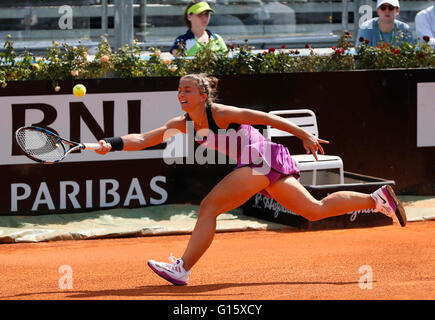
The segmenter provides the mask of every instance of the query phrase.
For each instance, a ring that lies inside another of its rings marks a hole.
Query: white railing
[[[145,46],[156,46],[167,47],[171,45],[176,36],[185,32],[186,28],[182,22],[182,17],[187,0],[137,0],[134,4],[132,0],[99,0],[87,5],[71,5],[72,21],[85,20],[81,27],[59,28],[52,22],[64,18],[65,13],[60,12],[61,5],[24,7],[10,5],[6,7],[0,4],[0,39],[6,39],[7,34],[11,34],[18,48],[25,45],[30,48],[43,48],[49,46],[52,40],[72,42],[82,41],[85,45],[94,46],[98,43],[100,35],[107,34],[110,42],[115,48],[127,43],[132,43],[135,37]],[[287,10],[289,19],[291,15],[304,22],[274,25],[273,28],[257,19],[254,24],[245,24],[246,18],[261,6],[261,0],[213,0],[213,5],[217,13],[211,20],[210,29],[222,35],[225,40],[240,43],[247,39],[254,45],[292,44],[296,46],[308,42],[326,46],[335,42],[343,30],[357,31],[352,17],[359,17],[358,9],[363,5],[371,5],[373,9],[376,3],[367,0],[341,1],[301,0],[279,1],[279,8]],[[418,1],[401,0],[401,11],[406,19],[401,19],[413,26],[414,13],[434,3],[426,0]],[[212,20],[227,15],[240,19],[241,25],[214,25]],[[39,25],[41,21],[52,21],[48,28]],[[21,21],[11,25],[10,21]],[[270,0],[264,2],[267,7]],[[81,1],[69,1],[73,4]],[[136,27],[132,27],[135,20]],[[222,5],[222,1],[228,4]]]

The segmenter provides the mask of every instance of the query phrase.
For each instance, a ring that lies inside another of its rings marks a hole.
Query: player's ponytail
[[[209,76],[207,77],[208,81],[208,99],[209,103],[210,103],[214,102],[217,96],[217,92],[218,82],[219,81],[216,77],[212,76]]]

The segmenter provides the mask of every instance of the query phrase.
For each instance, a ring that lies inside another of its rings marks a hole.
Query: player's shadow
[[[180,286],[174,286],[170,284],[154,286],[143,286],[131,289],[106,290],[94,291],[79,291],[73,292],[66,298],[75,299],[90,299],[102,297],[141,297],[151,296],[156,297],[176,297],[178,296],[187,297],[216,296],[214,297],[239,296],[241,300],[246,293],[222,293],[218,291],[232,288],[255,287],[281,285],[334,285],[338,286],[347,285],[354,285],[358,286],[359,281],[339,282],[318,281],[306,282],[301,281],[299,282],[280,282],[258,283],[230,283],[216,284]]]
[[[359,286],[359,281],[343,281],[339,282],[327,281],[301,281],[287,282],[252,283],[230,283],[216,284],[179,286],[175,286],[170,284],[150,286],[143,286],[135,288],[107,290],[63,290],[47,292],[41,292],[25,293],[6,297],[0,295],[0,299],[14,299],[40,295],[55,294],[66,294],[65,298],[70,299],[89,299],[117,297],[123,297],[128,300],[135,297],[162,297],[163,300],[166,297],[207,297],[212,296],[217,297],[236,296],[240,299],[244,299],[244,296],[248,293],[221,293],[216,291],[232,288],[255,287],[281,285],[328,285],[339,286],[352,285]]]

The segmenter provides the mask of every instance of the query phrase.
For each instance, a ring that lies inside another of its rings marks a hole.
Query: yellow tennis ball
[[[85,95],[86,93],[86,88],[85,86],[81,84],[78,84],[74,86],[73,90],[73,94],[78,97],[81,97]]]

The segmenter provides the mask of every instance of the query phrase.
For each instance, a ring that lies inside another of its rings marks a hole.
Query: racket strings
[[[16,134],[17,142],[22,149],[28,154],[33,157],[39,159],[43,161],[55,161],[60,159],[65,155],[65,150],[62,142],[57,139],[57,137],[47,134],[41,131],[33,130],[21,130]]]

